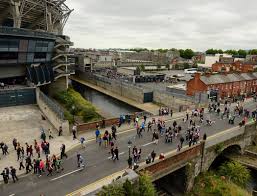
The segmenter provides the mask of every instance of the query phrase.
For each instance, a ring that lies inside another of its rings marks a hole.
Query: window
[[[36,45],[36,47],[48,47],[48,42],[37,42]]]
[[[0,60],[9,60],[18,59],[18,53],[16,52],[0,52]]]
[[[46,57],[46,53],[44,52],[37,52],[35,53],[34,54],[34,59],[45,59]]]

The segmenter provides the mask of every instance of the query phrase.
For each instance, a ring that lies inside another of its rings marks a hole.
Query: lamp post
[[[132,142],[131,141],[130,139],[128,142],[129,155],[130,158],[131,152],[130,151]]]
[[[132,159],[130,153],[131,155],[130,151],[131,145],[132,143],[130,139],[128,142],[129,155],[128,160],[128,162],[129,168],[132,169],[132,162],[133,164]]]
[[[73,119],[73,123],[75,120],[75,116],[74,118],[75,111],[75,107],[76,106],[72,105],[72,109]]]

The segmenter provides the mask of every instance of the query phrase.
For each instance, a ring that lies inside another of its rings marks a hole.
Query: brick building
[[[195,93],[201,92],[205,92],[210,95],[213,91],[217,92],[218,96],[222,98],[227,97],[233,97],[241,95],[248,95],[257,92],[257,73],[253,72],[254,73],[248,73],[234,74],[236,73],[228,74],[223,74],[209,75],[201,76],[201,74],[200,73],[196,73],[193,79],[189,80],[187,83],[187,88],[186,93],[191,96],[195,95]]]
[[[217,62],[212,65],[212,71],[215,72],[227,72],[225,73],[233,72],[237,72],[244,73],[253,72],[254,68],[254,65],[252,63],[239,61],[237,61],[230,63],[221,62]]]

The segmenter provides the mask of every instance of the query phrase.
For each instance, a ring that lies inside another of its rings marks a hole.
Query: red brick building
[[[254,68],[254,65],[250,63],[246,63],[239,61],[235,61],[237,62],[229,63],[225,63],[217,62],[212,65],[212,71],[215,72],[227,72],[225,73],[233,72],[237,72],[244,73],[253,72]]]
[[[232,97],[240,95],[249,95],[249,94],[257,92],[257,72],[252,72],[254,73],[230,74],[221,74],[209,75],[201,76],[201,74],[200,73],[196,73],[193,79],[189,80],[187,83],[187,87],[186,91],[187,95],[194,96],[196,92],[201,92],[201,93],[205,92],[208,94],[213,91],[219,92],[218,93],[219,97],[223,98],[226,97]]]

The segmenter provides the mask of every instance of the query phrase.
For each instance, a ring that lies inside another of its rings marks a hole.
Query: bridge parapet
[[[173,151],[164,158],[164,160],[158,160],[152,163],[139,167],[137,171],[148,171],[154,181],[163,177],[185,166],[191,161],[194,159],[201,158],[202,150],[204,146],[204,145],[203,141],[189,148],[184,149],[179,152]]]

